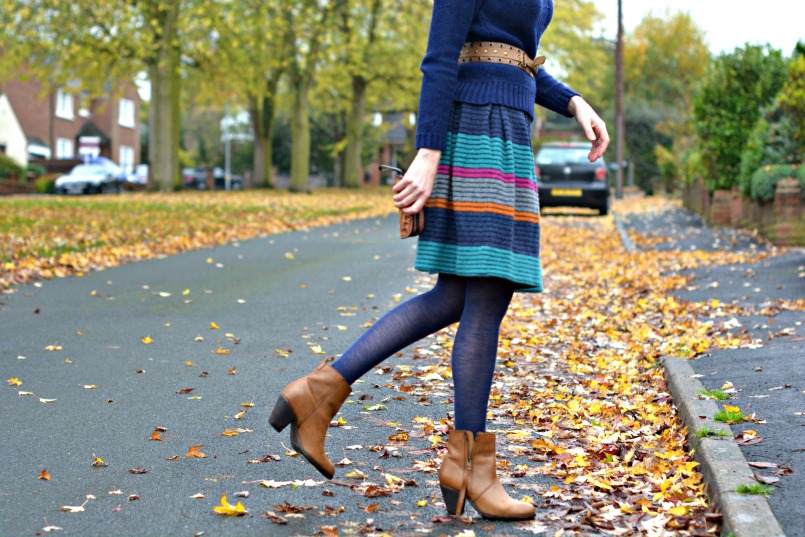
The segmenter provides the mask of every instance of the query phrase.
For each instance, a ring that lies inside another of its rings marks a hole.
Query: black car
[[[204,167],[195,167],[193,168],[185,168],[182,172],[183,181],[185,188],[199,190],[205,190],[209,188],[210,184],[207,179],[211,177],[211,182],[212,188],[221,190],[226,188],[225,171],[219,167],[210,168]],[[230,190],[239,190],[243,189],[243,179],[239,176],[234,175],[230,177]]]
[[[537,183],[541,208],[563,206],[597,209],[602,216],[608,214],[610,205],[610,193],[607,167],[603,157],[591,163],[587,158],[592,147],[590,143],[572,143],[545,143],[539,149],[535,158]]]

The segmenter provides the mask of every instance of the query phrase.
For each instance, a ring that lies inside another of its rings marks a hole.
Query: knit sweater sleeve
[[[417,123],[416,145],[417,149],[422,147],[442,150],[446,147],[448,125],[457,86],[458,58],[474,18],[480,8],[482,0],[434,0],[434,5],[426,54],[421,63],[421,70],[423,75]]]
[[[558,81],[540,66],[536,76],[536,94],[535,103],[566,117],[573,117],[568,111],[568,106],[570,99],[574,96],[579,94],[564,84]]]

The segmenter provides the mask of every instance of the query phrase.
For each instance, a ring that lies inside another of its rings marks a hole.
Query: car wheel
[[[598,208],[600,216],[605,216],[609,214],[610,204],[608,200],[605,205],[604,205]]]

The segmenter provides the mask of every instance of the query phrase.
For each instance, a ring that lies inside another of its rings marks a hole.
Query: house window
[[[56,108],[55,113],[58,118],[69,120],[74,120],[74,96],[66,92],[59,88],[56,94]]]
[[[133,171],[135,162],[135,151],[133,147],[122,145],[119,150],[119,163],[120,167],[124,170],[127,175],[131,174]]]
[[[122,98],[119,102],[119,124],[124,127],[133,128],[135,127],[135,104],[133,100]]]
[[[72,140],[63,138],[58,138],[56,142],[56,158],[61,159],[74,158],[74,144]]]

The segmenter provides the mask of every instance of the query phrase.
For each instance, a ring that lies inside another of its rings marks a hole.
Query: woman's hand
[[[423,208],[431,193],[436,175],[438,166],[441,156],[441,151],[432,149],[420,148],[411,165],[403,177],[393,188],[395,194],[393,198],[395,207],[408,214],[416,214]]]
[[[589,161],[593,162],[602,156],[608,147],[610,140],[605,123],[587,102],[579,95],[572,97],[568,105],[568,111],[576,120],[584,130],[587,138],[591,141],[593,145],[588,157]]]

